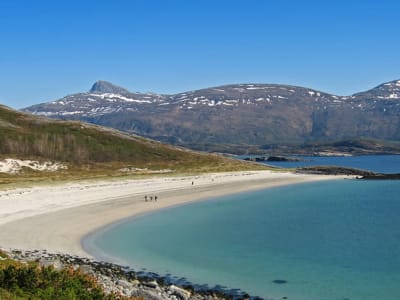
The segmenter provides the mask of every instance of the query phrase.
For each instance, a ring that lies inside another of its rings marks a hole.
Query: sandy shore
[[[155,178],[151,179],[130,180],[78,183],[18,189],[7,191],[0,191],[0,247],[7,249],[47,249],[48,251],[90,257],[83,249],[81,245],[82,238],[91,232],[101,227],[125,218],[163,208],[218,196],[252,190],[296,183],[331,179],[335,178],[330,176],[304,175],[288,173],[279,173],[267,171],[255,171],[253,172],[240,172],[208,174],[197,176]],[[158,196],[158,201],[145,201],[145,196]]]

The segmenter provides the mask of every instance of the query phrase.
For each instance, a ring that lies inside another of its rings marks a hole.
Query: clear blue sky
[[[172,93],[225,84],[253,82],[264,83],[282,83],[304,86],[341,95],[346,95],[371,88],[385,81],[400,79],[400,1],[378,0],[297,1],[281,0],[125,0],[104,1],[98,0],[58,0],[44,1],[0,0],[0,103],[16,108],[57,99],[69,94],[88,90],[94,81],[101,79],[123,86],[132,91]]]

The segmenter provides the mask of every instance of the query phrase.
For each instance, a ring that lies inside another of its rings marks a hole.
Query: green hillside
[[[0,158],[32,159],[42,161],[55,161],[64,163],[68,165],[68,172],[77,171],[103,171],[112,172],[124,167],[153,170],[163,170],[168,169],[174,172],[232,171],[233,170],[259,169],[263,166],[246,163],[216,155],[201,153],[174,147],[140,137],[130,135],[114,130],[80,122],[55,120],[34,116],[16,111],[4,106],[0,106]]]

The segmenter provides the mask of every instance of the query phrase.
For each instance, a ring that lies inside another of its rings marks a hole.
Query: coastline
[[[99,229],[122,220],[160,209],[215,197],[242,192],[298,183],[339,178],[343,177],[320,175],[310,175],[264,171],[245,171],[239,172],[205,174],[193,176],[167,177],[116,181],[66,184],[54,186],[26,188],[0,192],[0,247],[6,249],[18,249],[31,250],[44,249],[48,251],[93,258],[91,254],[86,252],[82,246],[82,239],[89,234]],[[157,201],[144,201],[144,195],[159,197]]]

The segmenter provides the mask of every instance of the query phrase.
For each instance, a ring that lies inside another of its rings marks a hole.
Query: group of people
[[[145,195],[144,198],[145,202],[149,201],[153,201],[153,199],[157,202],[158,197],[156,196],[152,197],[154,196],[149,196]]]

